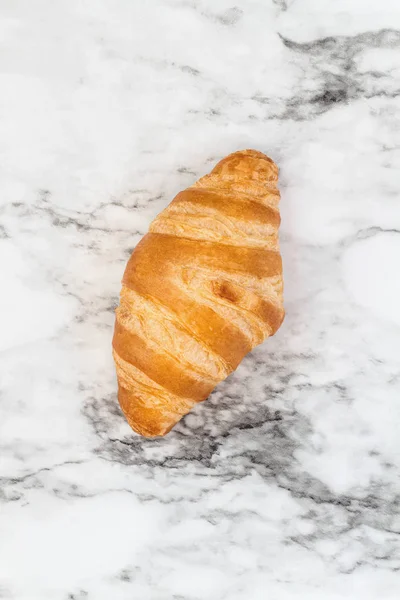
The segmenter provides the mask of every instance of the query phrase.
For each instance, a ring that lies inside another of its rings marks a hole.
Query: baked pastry
[[[226,378],[238,365],[248,352],[277,331],[284,318],[282,266],[278,240],[279,214],[278,168],[270,158],[255,150],[245,150],[231,154],[219,162],[210,173],[176,196],[169,206],[151,223],[150,229],[134,250],[124,273],[113,341],[113,353],[117,371],[120,405],[130,425],[136,432],[149,437],[164,435],[197,403],[206,399],[218,383]]]

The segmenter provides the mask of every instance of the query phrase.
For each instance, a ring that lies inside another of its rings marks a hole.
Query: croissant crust
[[[270,158],[256,150],[243,150],[230,155],[219,162],[210,173],[176,196],[167,208],[156,217],[147,233],[136,247],[125,269],[113,340],[113,352],[118,378],[118,396],[121,407],[130,425],[136,432],[149,437],[164,435],[197,403],[206,399],[218,383],[232,372],[250,350],[277,331],[284,318],[282,266],[278,240],[279,214],[278,168]]]

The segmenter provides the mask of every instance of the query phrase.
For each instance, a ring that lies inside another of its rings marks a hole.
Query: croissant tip
[[[121,385],[118,385],[118,398],[121,409],[130,427],[137,433],[146,438],[156,438],[165,436],[179,420],[180,415],[176,413],[175,418],[163,419],[163,411],[158,408],[139,401],[136,395]]]
[[[247,148],[242,150],[237,150],[239,151],[232,153],[235,154],[242,154],[248,156],[250,156],[256,158],[265,159],[269,162],[273,162],[271,158],[269,157],[264,153],[258,150],[250,148]]]
[[[243,177],[259,181],[267,181],[273,183],[277,183],[279,170],[277,165],[270,157],[259,151],[254,149],[239,150],[230,154],[217,163],[211,174],[217,175],[223,179],[230,179],[234,176],[237,177],[238,172]]]
[[[232,153],[225,157],[225,159],[229,159],[229,158],[238,156],[242,156],[264,160],[269,163],[276,164],[273,159],[261,151],[255,149],[249,148],[243,148],[245,149],[238,150]]]
[[[123,410],[126,419],[132,430],[143,437],[150,439],[154,439],[158,438],[163,437],[171,430],[175,422],[171,426],[167,428],[163,427],[158,427],[156,422],[141,423],[136,420],[129,414]]]

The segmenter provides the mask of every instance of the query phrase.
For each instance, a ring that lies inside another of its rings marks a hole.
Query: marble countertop
[[[16,0],[0,4],[0,262],[1,266],[0,331],[0,598],[16,600],[395,600],[400,590],[400,373],[400,5],[398,0],[319,0],[245,0],[235,5],[224,0],[86,1]],[[187,187],[227,153],[249,147],[266,152],[281,166],[281,245],[284,262],[286,319],[279,333],[248,356],[238,370],[164,439],[147,441],[132,433],[117,405],[115,373],[110,351],[115,308],[125,261],[153,218],[180,189]]]

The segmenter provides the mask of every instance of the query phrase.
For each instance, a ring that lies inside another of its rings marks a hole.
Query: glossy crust
[[[136,432],[149,437],[165,435],[196,403],[205,400],[217,384],[235,369],[250,350],[277,331],[284,317],[282,267],[278,241],[279,213],[278,168],[270,158],[255,150],[243,150],[230,155],[218,163],[212,172],[178,195],[152,223],[149,232],[136,247],[126,267],[116,321],[113,342],[113,352],[117,370],[120,404],[130,425]]]

